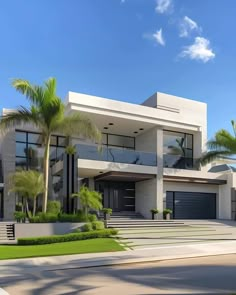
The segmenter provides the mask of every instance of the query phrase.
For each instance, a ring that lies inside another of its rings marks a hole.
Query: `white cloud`
[[[165,41],[163,37],[162,31],[162,27],[160,30],[156,31],[157,32],[152,35],[152,36],[155,41],[159,44],[163,46],[165,46]]]
[[[171,12],[171,11],[173,7],[173,5],[172,0],[157,0],[157,4],[155,9],[157,13],[163,14],[164,13]]]
[[[192,31],[200,32],[201,30],[197,23],[187,16],[185,16],[182,20],[180,24],[180,32],[179,36],[182,37],[188,37]]]
[[[193,60],[199,60],[205,63],[209,61],[210,60],[215,58],[215,54],[211,48],[210,46],[210,42],[209,40],[202,37],[196,37],[194,42],[192,45],[188,46],[187,45],[181,53],[180,56],[185,57],[187,57]]]

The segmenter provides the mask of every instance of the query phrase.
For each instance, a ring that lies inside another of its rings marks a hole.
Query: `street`
[[[83,295],[116,294],[128,295],[135,294],[210,294],[236,294],[236,255],[223,255],[209,257],[173,260],[151,263],[136,264],[108,267],[98,267],[79,269],[56,270],[52,271],[36,272],[25,274],[18,274],[14,273],[7,277],[0,279],[0,286],[11,295],[32,295],[79,294]]]

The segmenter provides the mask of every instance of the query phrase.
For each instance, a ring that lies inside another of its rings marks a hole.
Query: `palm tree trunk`
[[[35,197],[34,196],[33,203],[33,216],[35,216],[36,210],[36,202],[37,198]]]
[[[28,202],[27,198],[25,198],[26,209],[26,213],[29,218],[30,216],[29,211],[30,213],[29,209]]]
[[[43,204],[42,208],[44,213],[46,213],[47,207],[48,195],[48,191],[49,173],[49,162],[50,144],[50,133],[46,138],[45,148],[44,159],[44,189]]]

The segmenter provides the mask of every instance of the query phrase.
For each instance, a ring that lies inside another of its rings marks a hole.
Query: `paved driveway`
[[[193,220],[189,221],[183,220],[177,220],[181,223],[180,227],[175,225],[166,227],[159,226],[153,227],[142,227],[142,226],[134,228],[120,228],[119,233],[120,243],[125,245],[132,249],[140,249],[145,248],[163,246],[168,245],[175,245],[190,244],[227,241],[236,241],[236,222],[232,221],[220,221],[198,220]]]

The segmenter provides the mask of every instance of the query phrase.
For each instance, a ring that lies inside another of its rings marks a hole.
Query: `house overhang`
[[[137,182],[152,179],[156,177],[156,175],[152,174],[139,173],[123,172],[111,171],[99,175],[94,178],[96,182],[97,181],[120,181],[133,182]]]
[[[174,176],[164,176],[164,181],[171,182],[189,183],[201,184],[205,184],[222,185],[227,184],[227,181],[222,179],[216,179],[202,178],[192,177]]]

